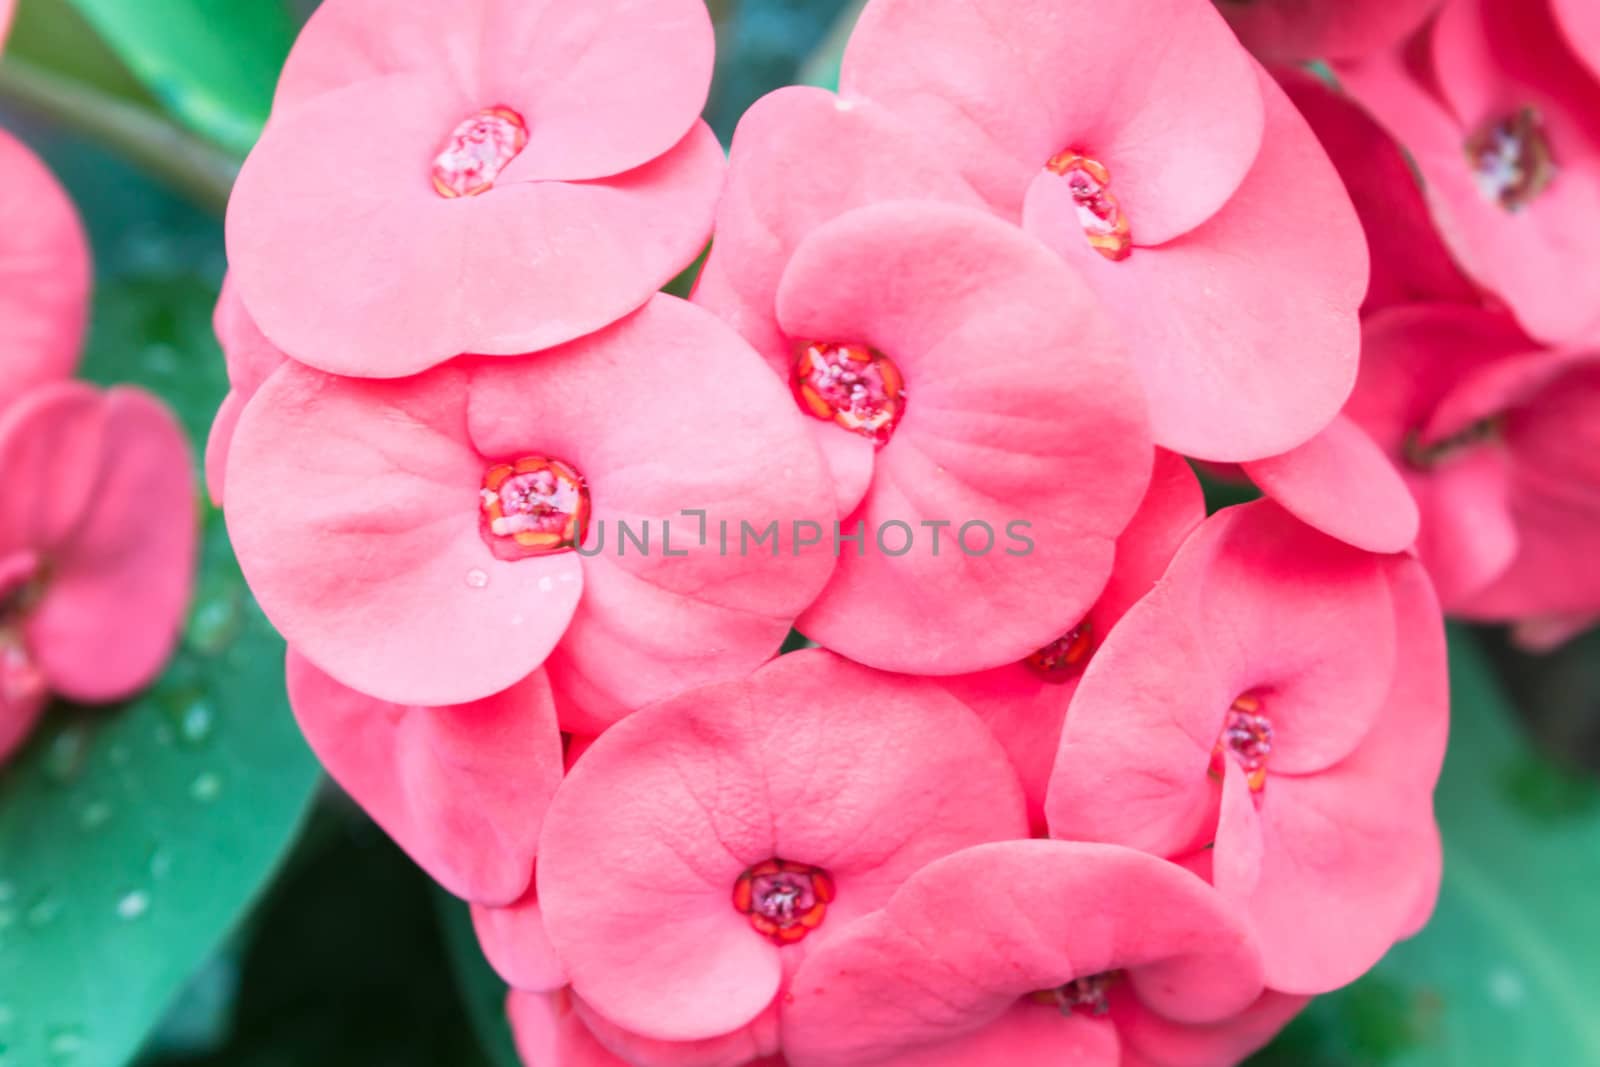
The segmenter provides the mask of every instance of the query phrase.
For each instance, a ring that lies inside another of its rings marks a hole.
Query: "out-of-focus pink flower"
[[[1600,77],[1600,8],[1587,0],[1552,0],[1552,5],[1556,18],[1568,41],[1581,61],[1587,65],[1596,75]]]
[[[1361,380],[1349,406],[1350,415],[1368,429],[1402,471],[1424,515],[1418,549],[1448,611],[1481,619],[1554,623],[1600,610],[1600,583],[1570,563],[1600,536],[1600,487],[1595,414],[1600,404],[1600,344],[1547,350],[1525,336],[1505,313],[1455,306],[1425,305],[1382,313],[1370,319]]]
[[[713,52],[712,24],[701,0],[603,0],[578,4],[549,0],[482,0],[413,6],[400,15],[385,0],[329,0],[312,17],[284,68],[269,126],[243,168],[230,203],[226,228],[230,264],[242,299],[266,336],[295,358],[333,373],[386,378],[416,373],[464,352],[506,356],[543,349],[600,329],[638,307],[693,259],[707,238],[724,168],[720,147],[698,115],[708,92]]]
[[[1018,660],[1071,628],[1099,595],[1110,572],[1115,540],[1135,510],[1149,480],[1152,453],[1140,392],[1120,339],[1089,291],[1036,241],[979,211],[937,204],[894,203],[856,209],[811,232],[788,263],[776,295],[777,320],[793,343],[776,369],[789,380],[828,461],[843,531],[859,533],[859,547],[842,543],[834,577],[796,625],[821,645],[882,669],[949,675]]]
[[[1216,0],[1216,5],[1247,48],[1267,63],[1290,63],[1312,59],[1357,60],[1396,46],[1441,6],[1442,0]]]
[[[0,46],[4,45],[15,9],[15,0],[0,0]]]
[[[391,705],[348,689],[291,651],[285,673],[291,705],[305,737],[331,775],[413,859],[447,890],[475,902],[504,905],[518,900],[529,888],[542,818],[562,774],[562,751],[553,698],[543,672],[536,672],[503,693],[453,708]]]
[[[197,537],[196,503],[186,440],[171,414],[149,395],[126,387],[102,391],[81,383],[65,382],[38,386],[0,412],[0,611],[0,759],[18,745],[52,693],[77,701],[99,704],[127,697],[153,680],[177,643],[191,590]]]
[[[785,1053],[793,1067],[958,1067],[1001,1062],[1117,1067],[1122,1061],[1120,1031],[1148,1014],[1180,1024],[1216,1024],[1251,1007],[1263,990],[1261,963],[1249,922],[1212,889],[1176,865],[1120,846],[1043,841],[1014,841],[977,846],[938,860],[912,876],[883,906],[807,956],[794,976],[781,1028]]]
[[[1156,444],[1212,461],[1253,459],[1281,453],[1307,440],[1336,414],[1354,381],[1358,352],[1357,308],[1366,285],[1366,252],[1348,198],[1314,137],[1274,83],[1241,47],[1211,4],[1198,0],[1109,5],[1080,0],[874,0],[866,8],[844,57],[840,94],[847,105],[863,100],[887,110],[925,142],[918,160],[944,158],[1000,216],[1020,222],[1078,269],[1126,332],[1149,400]],[[1295,337],[1294,359],[1282,355],[1285,336]]]
[[[24,144],[0,129],[0,411],[35,385],[69,378],[78,362],[86,323],[90,278],[90,259],[86,237],[74,206],[49,170]],[[0,10],[0,36],[8,13]]]
[[[1584,336],[1600,323],[1600,218],[1600,81],[1580,63],[1557,27],[1548,4],[1503,0],[1453,0],[1404,51],[1337,68],[1341,81],[1408,150],[1419,169],[1437,228],[1466,274],[1503,300],[1530,334],[1546,342],[1567,342]]]
[[[241,416],[228,463],[228,523],[244,571],[267,614],[298,652],[342,683],[383,700],[429,707],[472,702],[506,690],[545,662],[568,728],[592,734],[627,711],[690,686],[746,673],[776,652],[794,617],[817,595],[835,562],[826,545],[798,548],[791,524],[804,521],[818,529],[833,516],[830,490],[795,402],[740,339],[712,315],[663,295],[640,312],[604,331],[531,359],[458,361],[404,382],[373,382],[329,377],[291,361],[272,374]],[[740,551],[741,522],[762,533],[774,521],[779,528],[762,544]]]
[[[214,332],[224,355],[230,388],[214,417],[204,456],[205,478],[209,495],[216,506],[223,506],[227,457],[239,417],[249,400],[264,381],[288,358],[261,333],[238,296],[237,289],[230,276],[225,277],[213,317]]]
[[[1004,752],[970,711],[930,682],[875,672],[818,649],[783,656],[744,680],[693,691],[638,713],[607,731],[573,768],[549,809],[540,846],[537,887],[546,929],[579,999],[603,1021],[647,1043],[710,1041],[720,1050],[742,1049],[743,1060],[774,1052],[786,978],[807,954],[850,931],[853,920],[882,906],[907,877],[936,858],[972,845],[1026,834],[1023,794]],[[669,1050],[630,1045],[656,1063]]]
[[[1183,541],[1205,518],[1205,505],[1199,482],[1186,463],[1174,454],[1159,450],[1150,487],[1137,513],[1117,541],[1112,577],[1094,606],[1064,634],[1022,661],[989,670],[942,679],[941,684],[979,714],[1006,750],[1025,787],[1032,833],[1040,837],[1047,831],[1042,808],[1068,706],[1091,657],[1120,617],[1158,581]]]
[[[1159,587],[1127,613],[1088,667],[1068,717],[1045,808],[1056,837],[1121,843],[1196,866],[1259,932],[1268,986],[1283,993],[1310,994],[1337,988],[1364,973],[1396,939],[1412,932],[1431,906],[1439,859],[1430,799],[1443,756],[1448,711],[1442,623],[1436,598],[1422,568],[1411,558],[1368,555],[1319,534],[1266,501],[1213,515],[1185,544]]]

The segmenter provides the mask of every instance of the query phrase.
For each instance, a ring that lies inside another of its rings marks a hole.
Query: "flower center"
[[[779,945],[791,944],[799,941],[822,923],[829,903],[835,898],[835,889],[831,874],[820,868],[772,858],[741,873],[735,884],[732,898],[735,909],[746,916],[755,930]]]
[[[1023,662],[1044,680],[1053,684],[1062,684],[1079,675],[1087,664],[1093,641],[1093,631],[1091,622],[1085,618],[1077,627],[1031,654]]]
[[[1028,995],[1033,1002],[1055,1007],[1064,1015],[1070,1016],[1076,1011],[1084,1011],[1093,1016],[1102,1016],[1109,1011],[1107,996],[1110,989],[1120,976],[1120,971],[1109,971],[1076,979],[1054,988],[1036,991]]]
[[[1419,431],[1412,431],[1406,437],[1402,446],[1403,457],[1411,467],[1421,470],[1431,470],[1464,451],[1494,438],[1500,433],[1504,419],[1497,414],[1475,421],[1450,436],[1430,442],[1424,442]]]
[[[1533,107],[1525,107],[1510,116],[1488,123],[1467,140],[1465,150],[1482,195],[1508,211],[1515,212],[1526,206],[1549,186],[1558,173],[1542,118]]]
[[[1092,247],[1108,260],[1120,262],[1131,254],[1130,223],[1117,198],[1110,190],[1111,179],[1107,168],[1100,162],[1066,149],[1050,159],[1045,168],[1066,180],[1075,205],[1079,222]]]
[[[478,195],[490,189],[503,170],[522,150],[528,142],[527,126],[521,115],[504,105],[482,110],[462,121],[451,133],[432,165],[432,184],[441,197],[454,198]]]
[[[790,386],[801,407],[816,418],[831,421],[845,429],[872,439],[880,446],[888,441],[905,410],[907,396],[902,375],[893,360],[865,345],[812,342],[801,345]]]
[[[587,484],[574,468],[561,461],[533,455],[511,463],[494,465],[486,471],[480,496],[480,530],[496,559],[515,560],[558,553],[581,545],[587,533],[591,509]]]
[[[1269,719],[1261,714],[1261,702],[1254,696],[1246,694],[1239,697],[1233,703],[1212,754],[1209,774],[1220,780],[1224,773],[1224,760],[1229,756],[1235,759],[1246,773],[1248,785],[1252,793],[1260,793],[1266,782],[1266,767],[1273,745],[1273,729]]]

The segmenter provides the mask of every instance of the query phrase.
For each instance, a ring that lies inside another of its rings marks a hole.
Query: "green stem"
[[[11,56],[0,64],[0,102],[10,103],[103,145],[208,211],[221,215],[240,165],[235,157],[148,110],[37,67]]]

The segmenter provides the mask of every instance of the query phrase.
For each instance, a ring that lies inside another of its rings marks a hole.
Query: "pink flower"
[[[0,47],[4,44],[15,9],[15,0],[0,0]]]
[[[542,349],[600,329],[638,307],[696,256],[707,238],[724,165],[716,139],[697,117],[707,97],[714,48],[710,20],[701,0],[484,0],[412,6],[401,17],[385,0],[329,0],[311,18],[282,74],[272,120],[241,172],[228,210],[227,249],[240,295],[266,336],[297,359],[333,373],[382,378],[410,375],[465,352],[507,356]]]
[[[1151,453],[1139,390],[1115,331],[1086,288],[1036,241],[975,209],[907,202],[868,206],[844,214],[806,234],[785,265],[772,303],[784,340],[763,349],[775,371],[789,381],[830,466],[842,531],[860,534],[857,545],[843,544],[833,578],[796,626],[824,646],[881,669],[948,675],[1016,661],[1068,630],[1101,592],[1110,570],[1115,539],[1136,509],[1149,477]]]
[[[1349,408],[1402,469],[1424,515],[1418,549],[1448,611],[1476,618],[1549,623],[1600,612],[1600,581],[1570,563],[1600,536],[1600,468],[1595,413],[1600,402],[1600,343],[1547,350],[1525,336],[1505,313],[1465,307],[1423,305],[1384,313],[1369,320],[1362,377]]]
[[[1023,660],[985,671],[940,680],[946,689],[978,713],[1006,750],[1025,788],[1032,832],[1039,837],[1046,833],[1043,805],[1069,703],[1092,656],[1121,616],[1153,587],[1184,540],[1205,518],[1205,506],[1198,480],[1182,458],[1158,450],[1154,476],[1140,508],[1117,542],[1111,579],[1095,604],[1062,635]]]
[[[520,1054],[527,1067],[630,1067],[630,1061],[608,1049],[586,1025],[581,1004],[565,989],[552,994],[533,994],[514,991],[509,995],[507,1009]],[[782,1056],[764,1056],[753,1059],[705,1058],[706,1048],[690,1046],[685,1064],[702,1067],[788,1067]]]
[[[529,888],[542,818],[562,775],[562,752],[554,702],[544,672],[536,672],[504,692],[467,705],[431,708],[389,704],[349,690],[291,651],[286,671],[291,706],[306,738],[330,774],[416,862],[449,891],[472,901],[503,905],[516,901]]]
[[[834,563],[825,547],[801,551],[791,525],[801,521],[817,529],[833,512],[818,457],[789,395],[730,329],[686,303],[663,295],[618,325],[533,359],[458,361],[404,382],[334,379],[295,363],[285,364],[262,385],[240,419],[228,463],[228,522],[244,572],[267,614],[297,650],[338,682],[384,701],[425,707],[469,703],[506,690],[545,663],[568,729],[591,733],[628,711],[692,685],[743,674],[775,653],[795,616],[819,591]],[[771,537],[741,552],[742,522]]]
[[[1562,342],[1581,337],[1600,323],[1600,223],[1600,83],[1569,49],[1545,4],[1502,0],[1450,0],[1437,19],[1401,54],[1339,69],[1342,82],[1410,152],[1420,170],[1437,228],[1467,275],[1504,300],[1527,332],[1544,341]]]
[[[37,384],[68,379],[77,365],[86,322],[90,279],[89,247],[72,201],[41,161],[24,145],[0,129],[0,411]],[[0,11],[0,36],[9,12]]]
[[[1368,969],[1396,939],[1413,931],[1430,909],[1440,860],[1430,801],[1444,751],[1447,705],[1443,634],[1437,601],[1422,569],[1407,557],[1374,556],[1348,548],[1305,527],[1269,503],[1261,502],[1213,515],[1182,548],[1160,586],[1125,615],[1086,671],[1069,714],[1045,806],[1053,836],[1118,843],[1182,860],[1209,875],[1235,913],[1249,918],[1260,937],[1268,987],[1290,994],[1319,993],[1346,984]]]
[[[260,386],[288,357],[263,335],[240,300],[231,276],[226,276],[213,315],[214,331],[225,358],[230,388],[214,417],[204,456],[205,475],[208,492],[215,506],[223,506],[227,458],[238,420],[249,400]]]
[[[1023,795],[1004,753],[973,714],[930,682],[878,673],[818,649],[783,656],[744,680],[694,691],[640,712],[609,730],[574,767],[549,809],[540,846],[537,886],[545,927],[580,1002],[608,1027],[637,1037],[633,1058],[656,1042],[713,1042],[719,1050],[742,1049],[743,1059],[774,1053],[787,976],[807,955],[850,931],[852,921],[882,906],[907,877],[936,858],[971,845],[1025,834]],[[656,1047],[644,1062],[667,1062]]]
[[[79,383],[63,382],[39,386],[0,412],[0,579],[0,759],[16,748],[52,693],[78,702],[103,703],[128,697],[152,681],[176,645],[191,589],[198,528],[186,441],[172,416],[156,400],[137,390],[118,388],[103,392]]]
[[[1282,452],[1306,440],[1334,416],[1354,380],[1358,349],[1355,311],[1366,283],[1366,255],[1347,196],[1304,123],[1204,0],[1109,5],[1077,0],[876,0],[866,8],[845,55],[840,90],[847,101],[866,100],[887,109],[960,173],[1000,216],[1020,222],[1078,270],[1125,331],[1148,398],[1156,444],[1213,461],[1251,459]],[[1296,337],[1295,359],[1281,358],[1282,337]]]
[[[1442,0],[1216,0],[1217,6],[1242,41],[1256,55],[1268,63],[1289,63],[1312,59],[1357,60],[1397,45],[1441,6]]]
[[[1552,0],[1552,7],[1557,20],[1569,43],[1579,59],[1589,67],[1591,71],[1600,77],[1600,10],[1586,0]]]
[[[1248,923],[1213,890],[1177,866],[1122,847],[1049,841],[1014,841],[974,847],[936,861],[909,878],[879,910],[853,924],[806,958],[793,979],[783,1022],[783,1044],[792,1067],[969,1067],[979,1064],[1066,1064],[1111,1067],[1124,1063],[1121,1033],[1149,1016],[1203,1028],[1248,1009],[1262,993],[1261,961]],[[1232,1057],[1211,1062],[1235,1062],[1250,1049],[1241,1046]]]

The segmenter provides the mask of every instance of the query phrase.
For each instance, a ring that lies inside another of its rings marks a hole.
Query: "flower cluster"
[[[1189,1067],[1239,1062],[1313,996],[1351,982],[1431,913],[1441,864],[1431,805],[1447,727],[1440,604],[1416,554],[1417,507],[1354,410],[1370,269],[1362,216],[1296,102],[1206,0],[870,0],[848,45],[839,90],[784,88],[750,108],[724,161],[702,123],[713,37],[701,0],[471,0],[398,14],[375,0],[324,0],[290,56],[266,133],[246,164],[227,215],[231,275],[216,315],[233,388],[212,431],[207,470],[251,588],[289,643],[288,691],[303,732],[337,781],[444,887],[471,902],[483,951],[514,989],[508,1010],[530,1065],[823,1067],[1058,1062]],[[1242,467],[1275,497],[1207,516],[1191,460]],[[655,293],[715,238],[690,301]],[[1379,501],[1350,515],[1352,485],[1376,469]],[[815,647],[782,654],[793,629]]]
[[[176,644],[192,584],[197,532],[196,505],[187,441],[171,414],[151,396],[126,386],[103,390],[73,380],[86,322],[91,269],[86,241],[73,205],[42,162],[8,133],[0,129],[0,762],[20,747],[53,695],[81,703],[108,703],[132,695],[154,679]],[[0,32],[10,11],[0,4]]]

